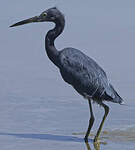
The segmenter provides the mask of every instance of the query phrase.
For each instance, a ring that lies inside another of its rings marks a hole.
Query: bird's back
[[[59,56],[60,64],[60,71],[62,76],[64,80],[65,81],[73,86],[79,93],[85,97],[89,97],[95,100],[99,103],[101,103],[102,100],[112,101],[113,102],[120,103],[123,101],[122,100],[118,94],[114,89],[112,85],[109,83],[105,72],[104,71],[94,60],[87,56],[85,54],[78,50],[73,48],[66,48],[61,51],[60,52]]]

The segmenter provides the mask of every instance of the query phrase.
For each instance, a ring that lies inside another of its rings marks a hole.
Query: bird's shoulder
[[[97,75],[106,77],[106,73],[104,71],[93,59],[89,57],[79,50],[77,49],[72,48],[68,47],[70,48],[66,48],[61,51],[60,52],[60,57],[59,57],[61,65],[64,70],[64,68],[67,69],[77,71],[78,73],[84,71],[82,72],[87,72],[88,74],[92,74],[96,76]]]
[[[77,70],[78,69],[82,70],[84,66],[84,57],[85,57],[82,52],[76,49],[72,48],[67,48],[63,49],[60,53],[60,59],[61,65],[63,68],[66,67]]]

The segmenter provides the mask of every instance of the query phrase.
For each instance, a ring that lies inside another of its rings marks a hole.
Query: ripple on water
[[[135,142],[135,126],[128,126],[128,127],[113,129],[104,130],[101,134],[100,139],[101,141],[107,139],[105,140],[109,140],[113,142]],[[71,133],[74,135],[85,135],[85,133],[83,132],[79,132],[81,133]],[[89,138],[92,137],[90,138],[94,138],[94,137],[96,133],[94,132],[91,133]]]
[[[114,142],[135,142],[135,126],[130,127],[132,126],[128,127],[120,128],[112,130],[108,131],[110,130],[106,131],[103,131],[101,135],[101,138],[106,139],[108,139]]]

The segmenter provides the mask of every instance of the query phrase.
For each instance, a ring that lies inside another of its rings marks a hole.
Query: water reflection
[[[93,143],[95,150],[100,150],[100,143]],[[87,141],[85,144],[86,144],[87,150],[92,150],[90,147],[90,145]]]
[[[48,140],[56,141],[67,142],[84,142],[84,140],[85,139],[76,137],[70,136],[56,135],[48,134],[29,134],[25,133],[27,134],[13,133],[0,133],[0,135],[15,136],[19,138],[29,138],[33,139]],[[93,143],[93,142],[93,140],[89,139],[89,141],[91,144],[92,142],[94,146],[95,150],[100,150],[100,143]],[[87,150],[91,150],[91,148],[89,143],[85,143],[87,148]]]
[[[95,150],[100,150],[100,143],[98,141],[97,143],[93,143]]]
[[[102,143],[98,142],[95,142],[97,143],[92,142],[95,150],[100,150],[100,144]],[[84,143],[86,144],[87,150],[92,150],[89,143],[88,142]]]
[[[84,142],[84,139],[82,138],[70,136],[57,135],[47,134],[27,134],[29,133],[24,134],[18,133],[0,133],[0,135],[14,136],[20,138],[29,138],[33,139],[48,140],[54,141],[69,142]],[[95,149],[96,150],[100,150],[100,144],[105,144],[103,143],[98,143],[100,142],[94,143],[92,139],[89,139],[89,142],[89,144],[88,142],[86,144],[85,142],[87,149],[88,150],[92,150],[90,146],[90,143],[93,144],[93,145]]]
[[[88,142],[84,143],[86,144],[87,150],[91,150],[90,146]]]

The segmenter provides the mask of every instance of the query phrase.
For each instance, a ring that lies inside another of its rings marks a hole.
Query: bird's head
[[[41,15],[37,16],[21,21],[16,23],[10,26],[11,27],[13,27],[26,24],[36,22],[51,22],[58,23],[60,21],[64,21],[64,15],[55,7],[48,9],[40,14]]]

